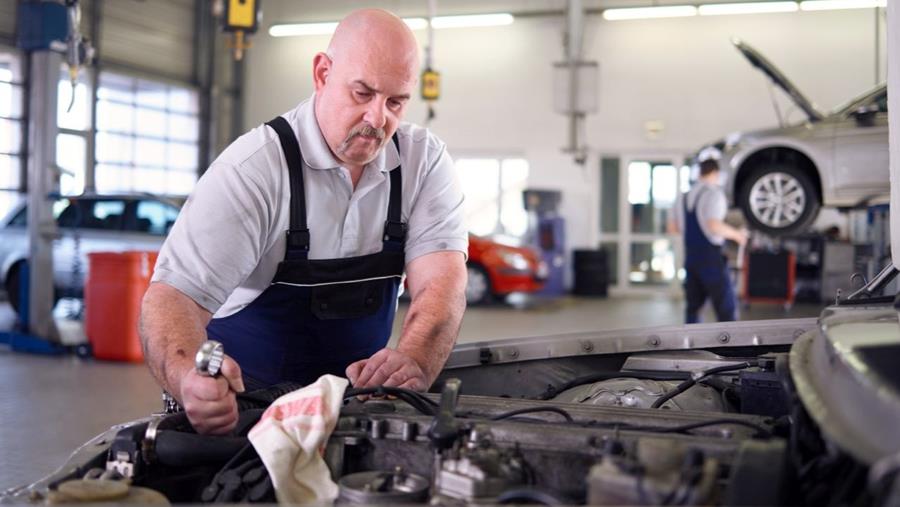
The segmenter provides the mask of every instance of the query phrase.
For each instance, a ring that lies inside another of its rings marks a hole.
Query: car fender
[[[14,250],[10,252],[4,257],[0,266],[0,287],[4,286],[8,277],[9,272],[15,264],[21,261],[27,260],[27,251]]]
[[[797,152],[811,160],[820,182],[823,200],[827,202],[827,196],[830,195],[833,184],[830,168],[830,153],[824,153],[820,150],[810,149],[810,145],[799,142],[793,138],[785,136],[766,138],[765,142],[755,143],[750,140],[732,153],[722,154],[731,170],[727,184],[728,193],[731,203],[735,202],[737,189],[735,185],[742,172],[746,170],[745,162],[754,155],[769,149],[789,149]]]

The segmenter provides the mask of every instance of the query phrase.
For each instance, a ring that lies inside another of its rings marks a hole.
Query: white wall
[[[437,119],[430,125],[456,156],[474,154],[523,155],[531,165],[530,186],[562,190],[569,247],[596,247],[598,234],[599,157],[604,154],[636,155],[685,154],[732,131],[777,124],[766,81],[730,44],[730,37],[740,37],[767,56],[815,102],[827,110],[875,85],[876,12],[869,9],[840,11],[608,22],[597,16],[587,17],[586,58],[600,61],[599,112],[587,120],[587,141],[593,153],[584,167],[576,165],[560,149],[567,139],[565,118],[553,112],[552,63],[562,58],[562,17],[517,18],[513,26],[436,31],[435,66],[443,75],[442,99],[437,104]],[[265,31],[272,23],[302,19],[297,2],[290,0],[268,0],[265,5],[265,23],[248,55],[245,113],[248,128],[287,110],[312,93],[311,58],[328,44],[328,36],[272,39]],[[644,122],[651,120],[662,121],[666,129],[654,141],[645,137]],[[411,106],[407,119],[418,123],[424,119],[424,105],[418,102]],[[881,22],[881,81],[885,70],[883,17]],[[799,110],[791,118],[800,119]]]

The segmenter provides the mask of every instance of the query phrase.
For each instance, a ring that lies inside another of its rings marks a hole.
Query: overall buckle
[[[384,241],[391,240],[401,241],[405,240],[408,228],[406,223],[387,220],[385,223],[384,232]]]
[[[295,230],[287,230],[287,246],[288,250],[298,250],[309,251],[310,245],[310,234],[309,229],[299,229]]]

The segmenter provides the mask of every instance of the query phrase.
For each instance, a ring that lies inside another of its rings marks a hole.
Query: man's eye
[[[388,105],[393,109],[398,109],[402,107],[403,106],[403,102],[399,100],[391,99],[389,100],[388,101]]]
[[[354,92],[357,97],[361,99],[367,99],[371,97],[373,93],[361,91],[356,91]]]

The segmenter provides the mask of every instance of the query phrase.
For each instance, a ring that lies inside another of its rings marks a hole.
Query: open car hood
[[[751,64],[762,72],[767,76],[789,96],[794,101],[796,105],[804,111],[810,121],[814,122],[822,120],[825,116],[780,70],[760,53],[740,39],[735,38],[731,41],[735,46]]]

